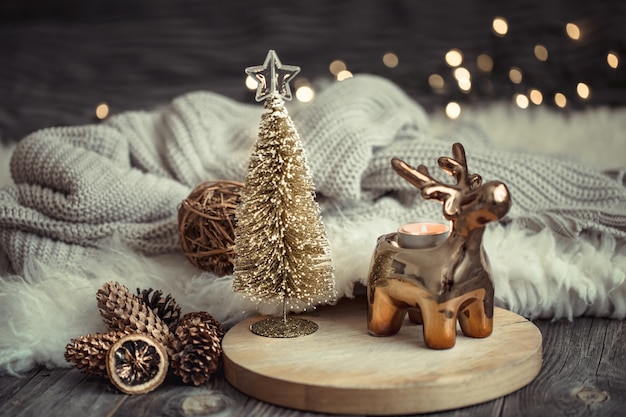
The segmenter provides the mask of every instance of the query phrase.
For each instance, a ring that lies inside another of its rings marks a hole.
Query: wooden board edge
[[[448,395],[445,399],[441,398],[441,386],[411,385],[401,388],[396,387],[388,389],[357,389],[297,383],[259,374],[237,364],[224,353],[224,369],[226,380],[244,394],[262,401],[284,407],[307,411],[338,414],[359,414],[378,415],[411,414],[451,410],[490,401],[517,391],[532,382],[541,370],[542,364],[542,342],[541,334],[531,321],[521,321],[507,325],[533,326],[539,337],[538,346],[534,352],[518,362],[504,368],[498,368],[492,372],[493,379],[481,375],[479,380],[459,380],[457,384],[448,386],[446,391]]]

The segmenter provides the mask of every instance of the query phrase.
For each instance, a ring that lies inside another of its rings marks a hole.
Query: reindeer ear
[[[470,190],[472,190],[478,188],[482,183],[482,178],[480,175],[476,174],[471,174],[468,179]]]

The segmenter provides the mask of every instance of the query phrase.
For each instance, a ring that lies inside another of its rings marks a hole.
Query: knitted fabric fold
[[[153,111],[121,113],[98,125],[44,129],[24,138],[15,149],[11,163],[11,173],[15,184],[0,190],[0,252],[9,262],[14,272],[21,273],[27,260],[35,258],[49,264],[67,264],[96,253],[114,237],[134,249],[151,255],[178,250],[177,207],[198,182],[214,179],[244,180],[250,150],[255,140],[262,106],[245,105],[211,93],[195,92],[178,98],[165,108]],[[395,85],[381,78],[363,75],[329,86],[312,104],[292,110],[292,117],[303,140],[325,219],[342,218],[353,220],[384,216],[399,222],[440,215],[441,206],[421,200],[416,189],[394,173],[389,163],[391,157],[399,157],[412,165],[425,164],[436,177],[445,177],[436,165],[437,157],[450,154],[451,144],[456,141],[463,143],[467,153],[469,169],[487,180],[499,179],[509,186],[514,203],[507,220],[536,231],[547,227],[563,237],[575,238],[581,234],[608,234],[621,241],[626,237],[626,192],[621,171],[608,175],[575,160],[497,149],[480,129],[472,125],[460,125],[456,131],[442,138],[430,134],[426,112]]]

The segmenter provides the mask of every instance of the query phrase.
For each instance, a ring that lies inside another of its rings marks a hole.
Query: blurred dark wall
[[[552,106],[551,96],[560,91],[568,97],[567,111],[601,105],[620,106],[626,104],[626,74],[623,61],[617,69],[608,68],[605,55],[612,50],[626,62],[626,3],[622,0],[571,1],[561,0],[472,1],[350,0],[285,1],[133,0],[3,0],[0,4],[0,139],[17,139],[40,127],[94,122],[94,106],[105,100],[113,112],[154,107],[166,103],[179,94],[199,89],[210,90],[243,101],[251,101],[252,95],[243,85],[245,66],[261,64],[268,49],[276,49],[284,63],[302,66],[300,77],[312,80],[332,77],[327,67],[332,60],[343,59],[351,72],[380,74],[394,81],[429,110],[443,106],[450,100],[473,103],[511,100],[512,95],[536,88],[544,93],[544,105]],[[470,93],[460,91],[443,57],[450,48],[459,48],[464,54],[463,66],[473,75]],[[504,37],[495,36],[490,28],[495,15],[506,17],[510,29]],[[477,70],[476,56],[485,53],[493,58],[493,70],[487,73]],[[582,36],[578,42],[566,37],[565,23],[574,22],[581,28]],[[400,58],[397,68],[387,68],[380,57],[390,50]],[[429,74],[440,74],[446,81],[445,88],[435,91],[428,83]],[[585,82],[593,91],[586,101],[576,97],[576,83]],[[538,61],[532,50],[537,43],[546,46],[550,55],[546,62]],[[518,67],[524,76],[520,84],[510,82],[509,68]]]

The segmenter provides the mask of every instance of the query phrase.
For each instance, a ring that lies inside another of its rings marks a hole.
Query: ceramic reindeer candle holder
[[[469,174],[463,146],[457,142],[452,148],[453,157],[441,157],[438,161],[439,166],[447,173],[456,179],[456,184],[449,184],[438,181],[432,177],[425,166],[421,165],[416,169],[395,157],[391,162],[397,174],[421,190],[422,198],[438,200],[443,203],[443,214],[450,224],[448,238],[436,240],[431,245],[403,247],[402,231],[380,236],[372,259],[368,280],[368,332],[375,336],[387,336],[396,334],[400,329],[408,311],[410,321],[422,324],[425,343],[431,349],[445,349],[453,347],[456,341],[456,327],[457,319],[464,334],[469,337],[482,338],[490,335],[493,328],[494,292],[488,260],[482,245],[485,224],[502,218],[509,210],[511,201],[508,189],[502,182],[494,181],[483,184],[480,175]]]

